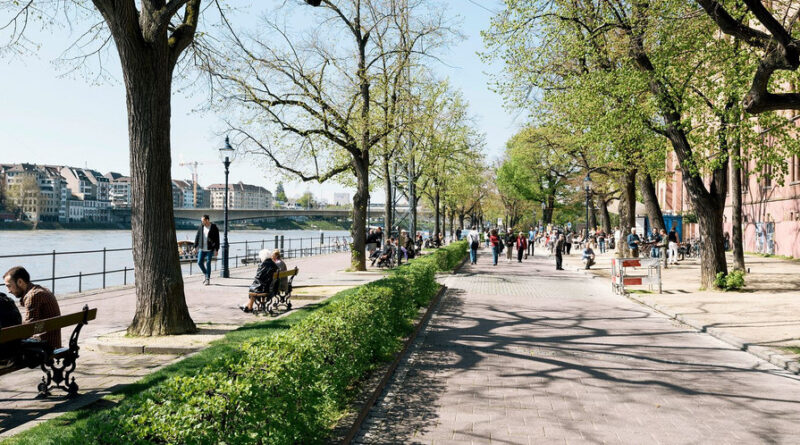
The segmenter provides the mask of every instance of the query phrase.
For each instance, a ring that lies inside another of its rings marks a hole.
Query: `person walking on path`
[[[513,260],[514,247],[516,243],[516,237],[513,232],[511,228],[508,228],[505,237],[505,245],[507,261],[509,263]]]
[[[194,243],[198,254],[198,265],[205,276],[203,284],[208,286],[210,283],[211,263],[212,257],[216,255],[220,245],[219,234],[218,228],[215,224],[211,223],[208,215],[203,215],[201,221],[201,225],[198,229]]]
[[[29,274],[25,268],[17,266],[8,270],[3,277],[7,289],[19,299],[20,305],[26,309],[22,322],[30,323],[61,315],[59,304],[51,291],[39,285],[31,283]],[[34,335],[33,337],[46,343],[51,347],[56,349],[61,347],[61,333],[60,328],[49,332]]]
[[[469,247],[470,257],[470,261],[473,265],[477,263],[477,251],[480,244],[480,235],[476,228],[474,226],[467,235],[467,239]]]
[[[605,232],[601,229],[595,233],[599,248],[601,254],[606,252],[606,245]]]
[[[525,256],[526,260],[528,256],[534,256],[534,246],[536,239],[537,235],[537,231],[535,230],[533,226],[531,226],[529,231],[528,234],[528,246],[527,251]]]
[[[525,236],[524,232],[519,232],[516,240],[517,258],[518,262],[521,263],[523,258],[523,255],[527,255],[528,241]]]
[[[502,241],[499,237],[496,229],[492,229],[488,238],[492,250],[493,260],[493,265],[496,266],[498,262],[498,257],[502,249]]]
[[[564,248],[566,241],[565,237],[562,233],[554,243],[554,248],[556,264],[556,270],[564,270],[562,266],[563,262],[563,254]]]
[[[669,257],[669,263],[674,265],[678,265],[678,238],[676,228],[674,224],[667,236],[668,241]]]
[[[564,247],[567,255],[570,255],[573,239],[573,232],[569,232],[566,234]]]

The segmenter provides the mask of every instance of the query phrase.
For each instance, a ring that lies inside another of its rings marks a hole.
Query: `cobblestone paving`
[[[87,338],[125,329],[132,319],[135,309],[135,292],[131,287],[87,294],[59,297],[62,314],[79,311],[85,304],[98,308],[97,320],[90,322],[82,332],[80,357],[74,376],[80,388],[81,396],[71,401],[62,396],[63,392],[55,390],[53,396],[46,399],[37,399],[37,384],[44,374],[37,369],[19,371],[0,377],[0,438],[14,434],[35,424],[92,402],[116,389],[181,358],[173,355],[125,355],[93,350],[87,346]],[[185,293],[191,316],[195,322],[236,325],[265,320],[262,316],[255,317],[241,312],[237,306],[246,302],[247,289],[252,280],[255,267],[231,269],[231,278],[224,279],[213,276],[211,286],[202,286],[200,274],[185,279]],[[382,274],[374,273],[349,274],[339,272],[349,265],[349,252],[287,260],[289,267],[299,266],[300,270],[294,285],[357,285],[380,278]],[[297,308],[313,302],[308,300],[294,300],[293,306]],[[72,329],[62,329],[62,339],[67,342]]]
[[[477,266],[467,266],[445,282],[450,287],[436,313],[365,422],[356,443],[510,444],[587,443],[682,443],[691,444],[798,443],[800,435],[800,379],[703,334],[688,330],[655,312],[610,293],[609,287],[578,272],[556,272],[551,260],[542,258],[492,267],[488,255],[482,255]]]

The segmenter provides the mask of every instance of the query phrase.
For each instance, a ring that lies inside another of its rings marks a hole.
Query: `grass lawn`
[[[339,292],[328,300],[298,309],[284,317],[249,324],[229,333],[224,338],[214,342],[207,348],[180,361],[146,376],[139,381],[125,387],[118,392],[108,396],[79,410],[68,412],[57,418],[46,422],[6,440],[3,444],[60,444],[59,437],[74,437],[70,430],[78,429],[96,412],[114,407],[127,397],[152,387],[173,376],[190,376],[196,374],[215,361],[221,361],[232,357],[240,352],[235,346],[251,339],[266,337],[287,329],[309,315],[315,310],[325,306],[355,290],[350,289]]]

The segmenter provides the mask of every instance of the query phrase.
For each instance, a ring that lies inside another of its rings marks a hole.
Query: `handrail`
[[[78,251],[57,251],[0,255],[0,259],[42,257],[51,257],[51,276],[31,279],[35,282],[50,282],[51,291],[55,292],[56,281],[62,280],[77,279],[77,291],[82,292],[90,289],[83,289],[83,278],[92,277],[102,276],[102,284],[93,288],[94,289],[107,287],[106,277],[110,275],[122,274],[122,282],[117,284],[128,285],[128,272],[134,272],[134,265],[124,267],[120,269],[106,269],[106,257],[108,253],[115,252],[133,251],[132,247],[128,248],[98,249]],[[348,249],[352,238],[346,235],[338,236],[326,236],[321,232],[319,237],[286,238],[282,235],[276,235],[269,239],[249,240],[229,242],[229,245],[245,245],[244,255],[230,253],[230,257],[234,262],[234,267],[240,267],[240,259],[249,258],[251,254],[250,245],[260,246],[259,250],[268,246],[281,250],[285,258],[294,258],[334,252]],[[102,271],[86,272],[81,271],[65,275],[56,276],[57,257],[63,255],[80,255],[83,254],[102,254]],[[195,260],[187,263],[182,263],[182,268],[188,265],[189,271],[187,276],[191,276],[197,269],[193,268]],[[335,245],[335,240],[340,240],[339,246]],[[4,283],[0,282],[0,288],[5,287]],[[253,257],[257,260],[257,253],[253,253]],[[212,264],[216,271],[217,262]]]

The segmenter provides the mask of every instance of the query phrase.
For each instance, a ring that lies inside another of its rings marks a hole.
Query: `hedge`
[[[338,419],[344,414],[355,385],[375,366],[390,359],[401,348],[402,338],[410,333],[419,308],[428,304],[438,289],[434,273],[454,268],[466,255],[466,242],[457,242],[393,270],[389,277],[362,286],[331,304],[321,308],[283,332],[245,342],[236,353],[217,360],[195,375],[172,377],[142,392],[127,398],[115,408],[96,413],[74,437],[81,437],[82,443],[159,443],[202,444],[219,443],[234,444],[269,443],[282,444],[323,442]]]

